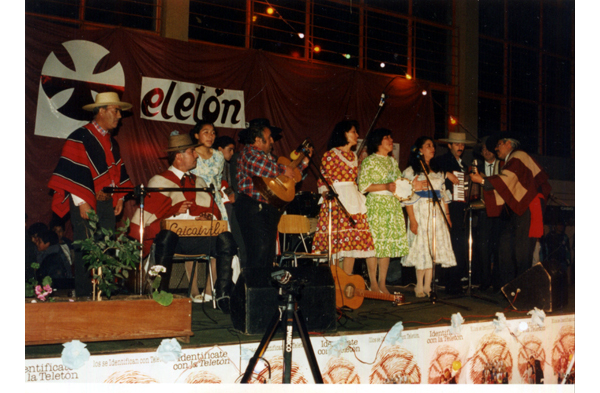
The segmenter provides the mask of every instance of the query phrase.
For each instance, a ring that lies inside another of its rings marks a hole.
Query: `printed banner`
[[[143,119],[195,125],[200,120],[210,121],[216,127],[245,128],[245,121],[244,94],[242,90],[229,90],[173,80],[143,77],[141,87],[141,110],[140,117]]]
[[[310,336],[311,342],[321,375],[326,384],[558,384],[563,380],[569,367],[572,371],[566,381],[574,383],[575,326],[575,316],[547,317],[542,327],[531,323],[532,319],[510,319],[500,328],[492,321],[462,325],[458,333],[447,327],[426,328],[403,331],[400,339],[393,341],[384,333],[343,336]],[[26,359],[25,364],[25,382],[142,383],[206,383],[231,384],[240,382],[250,360],[258,348],[258,342],[246,344],[185,349],[170,361],[163,361],[158,352],[117,354],[92,356],[80,367],[74,370],[64,366],[61,358],[41,359]],[[283,341],[277,340],[271,342],[256,366],[250,383],[281,383],[283,375]],[[292,384],[313,384],[314,380],[300,337],[293,340],[292,363]]]

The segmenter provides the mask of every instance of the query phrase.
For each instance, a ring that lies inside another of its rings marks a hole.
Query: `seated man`
[[[161,191],[149,193],[145,198],[144,223],[144,254],[148,254],[153,241],[155,245],[155,264],[165,266],[167,270],[161,281],[161,289],[168,289],[172,267],[172,258],[174,253],[190,255],[207,254],[217,258],[216,270],[217,274],[215,289],[217,306],[223,313],[229,313],[229,298],[232,287],[232,260],[237,251],[237,246],[230,232],[224,232],[215,237],[180,237],[170,230],[161,230],[160,223],[165,219],[211,220],[220,218],[219,210],[214,204],[211,194],[204,192]],[[206,183],[200,178],[189,173],[196,165],[197,153],[193,150],[197,145],[193,144],[189,135],[174,131],[169,138],[168,159],[170,166],[166,171],[151,178],[148,183],[148,188],[207,188]],[[130,235],[139,239],[140,210],[137,209],[132,219]],[[194,296],[192,300],[197,300]]]
[[[50,276],[53,282],[52,286],[57,289],[74,289],[74,284],[71,266],[69,261],[59,245],[58,235],[52,231],[47,229],[38,233],[37,251],[37,262],[40,266],[37,272],[37,278],[40,283],[45,276]]]

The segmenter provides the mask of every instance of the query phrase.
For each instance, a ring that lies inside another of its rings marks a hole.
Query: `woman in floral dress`
[[[430,163],[435,154],[435,144],[431,138],[425,136],[417,139],[411,150],[409,165],[403,173],[403,177],[412,180],[416,178],[426,181],[421,164],[423,162],[434,190],[440,199],[443,211],[433,204],[432,194],[427,183],[423,190],[417,190],[409,201],[404,201],[409,221],[408,241],[410,249],[408,255],[401,259],[403,266],[414,266],[416,270],[417,282],[415,289],[415,293],[417,297],[429,296],[431,290],[432,268],[433,213],[435,208],[437,212],[435,223],[435,260],[445,268],[455,266],[456,262],[452,247],[449,233],[444,216],[446,216],[450,225],[451,225],[448,207],[450,200],[446,193],[444,173]]]
[[[401,204],[399,200],[393,195],[396,189],[396,180],[402,176],[397,161],[389,155],[393,149],[393,141],[390,130],[381,128],[370,132],[366,142],[368,155],[361,164],[358,184],[360,192],[368,193],[366,198],[367,216],[375,246],[377,261],[376,265],[368,265],[369,275],[375,276],[377,268],[379,268],[378,289],[384,293],[389,293],[385,285],[390,258],[397,258],[408,254],[408,245],[406,237],[406,228]]]
[[[354,227],[350,222],[345,212],[338,205],[336,200],[332,200],[332,259],[337,260],[343,259],[343,269],[348,275],[352,274],[355,258],[367,258],[367,263],[376,263],[373,241],[367,222],[366,215],[365,196],[358,191],[356,181],[358,170],[358,164],[356,155],[351,149],[357,144],[358,136],[358,122],[350,120],[346,120],[336,124],[328,142],[328,151],[322,156],[320,172],[327,181],[333,187],[342,203],[355,222]],[[318,216],[318,225],[313,241],[313,252],[328,252],[329,207],[325,197]],[[320,194],[324,195],[329,191],[320,178],[318,184],[318,190]]]
[[[213,185],[215,190],[214,197],[215,202],[219,210],[222,220],[228,221],[226,209],[224,205],[224,195],[221,191],[221,178],[225,160],[223,154],[219,151],[212,148],[216,135],[216,131],[212,123],[200,120],[189,133],[193,143],[199,143],[195,150],[198,155],[196,167],[189,172],[202,178],[208,186]],[[200,295],[191,297],[194,302],[201,302],[211,301],[212,283],[209,276],[207,275],[204,293]],[[216,279],[216,260],[211,257],[211,268],[213,277]],[[186,269],[189,278],[192,266],[191,263],[186,262]],[[195,276],[193,281],[196,282]]]

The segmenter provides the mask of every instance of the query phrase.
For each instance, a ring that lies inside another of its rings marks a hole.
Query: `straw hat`
[[[98,107],[114,105],[119,106],[121,110],[125,111],[131,109],[132,104],[120,101],[118,94],[115,92],[103,92],[97,94],[94,103],[86,105],[81,108],[84,110],[91,111],[95,108]]]
[[[476,143],[475,141],[468,140],[466,137],[466,133],[449,132],[448,137],[448,138],[441,139],[435,142],[442,143],[462,143],[466,145],[472,145]]]
[[[181,134],[176,130],[170,133],[168,144],[167,152],[185,150],[191,147],[194,148],[200,145],[198,143],[194,144],[189,134]]]

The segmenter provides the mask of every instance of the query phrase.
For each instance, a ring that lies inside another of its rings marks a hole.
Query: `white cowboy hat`
[[[81,108],[84,110],[91,111],[95,108],[98,107],[114,105],[119,106],[122,111],[129,110],[132,106],[132,104],[120,101],[118,94],[115,92],[103,92],[97,94],[94,103],[85,105]]]
[[[448,143],[462,143],[466,145],[472,145],[476,143],[475,141],[467,140],[466,137],[466,133],[462,133],[450,132],[449,131],[448,138],[441,139],[435,142]]]

